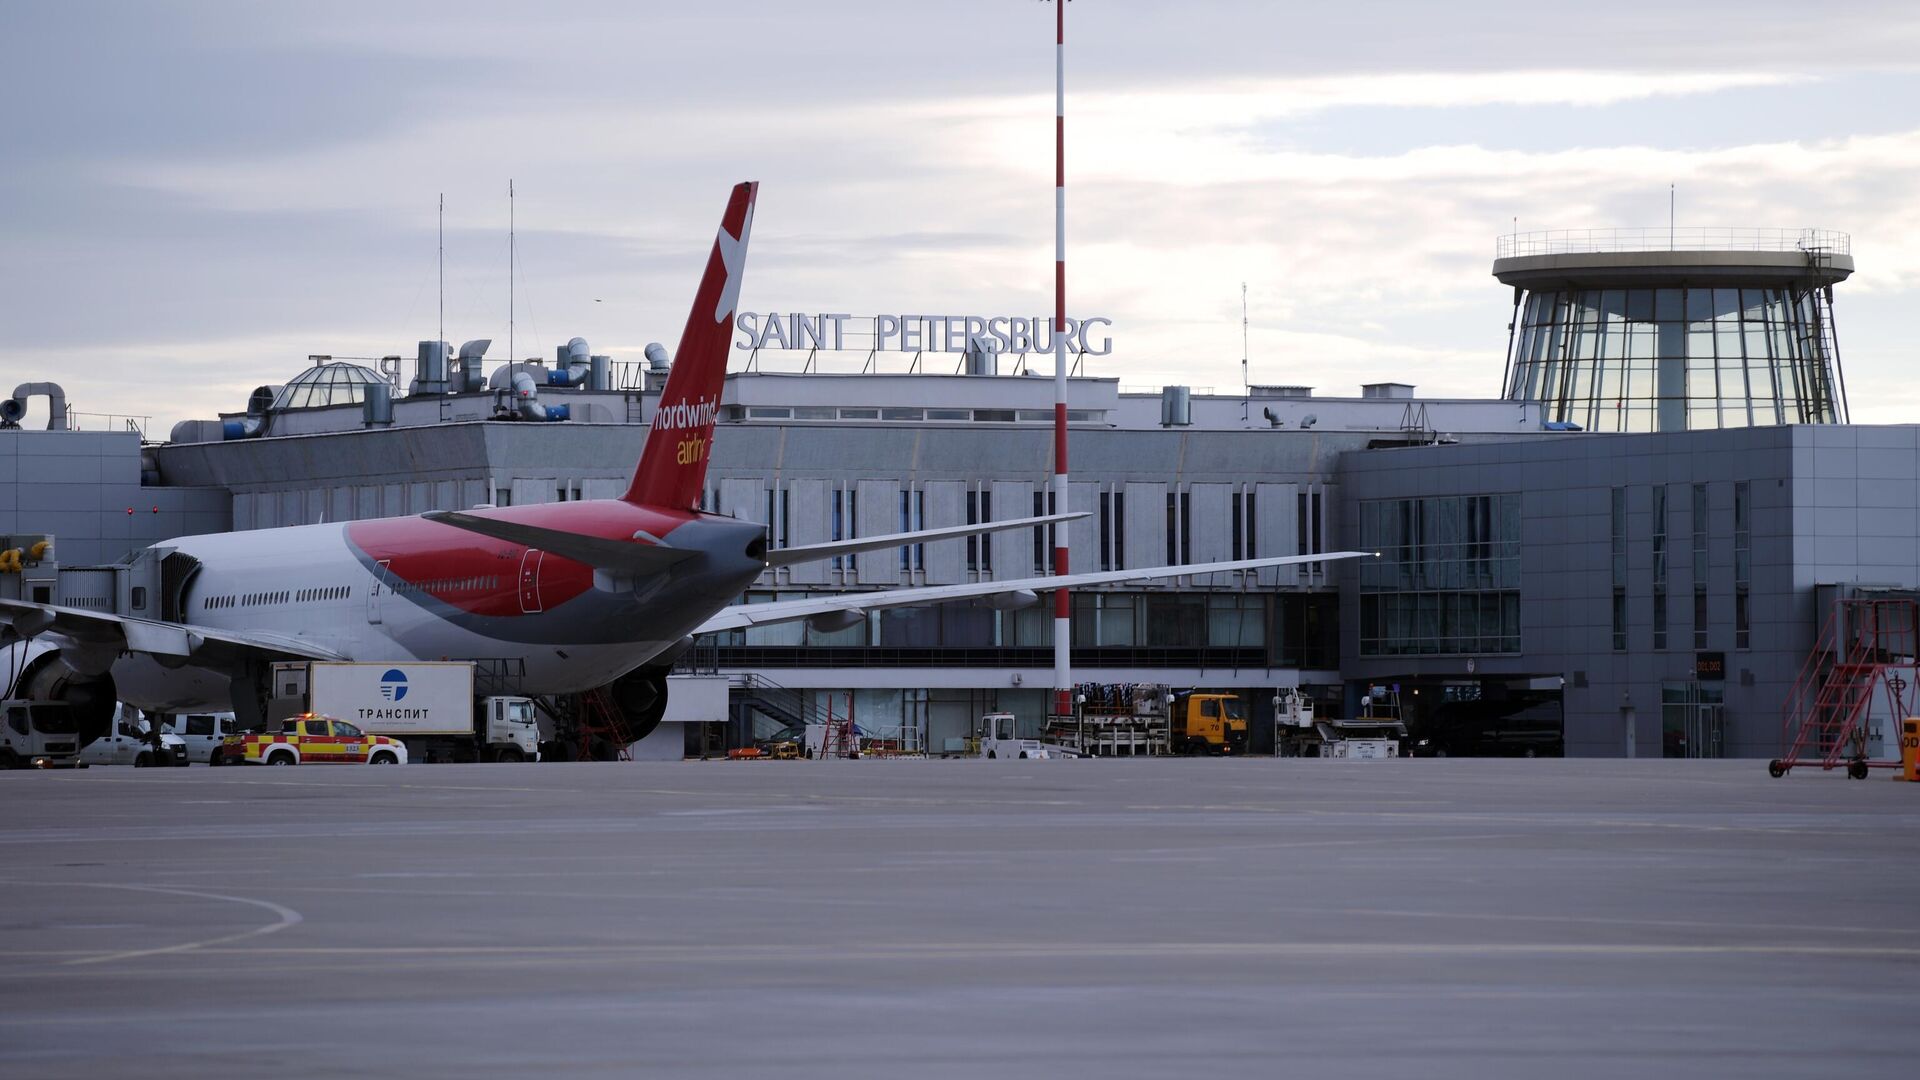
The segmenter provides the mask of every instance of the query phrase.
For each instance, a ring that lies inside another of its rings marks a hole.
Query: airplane
[[[290,660],[398,662],[441,659],[503,662],[520,675],[517,692],[540,697],[608,688],[636,740],[651,731],[666,708],[667,672],[698,634],[803,619],[825,626],[847,626],[871,610],[1008,594],[1025,603],[1052,589],[1360,557],[1361,552],[1333,552],[833,595],[750,605],[736,602],[767,568],[956,537],[1040,526],[1089,516],[1066,513],[914,531],[770,550],[765,526],[700,510],[759,185],[749,182],[733,187],[628,491],[618,498],[467,510],[175,538],[149,549],[159,565],[159,618],[19,600],[0,600],[0,619],[18,638],[0,648],[7,697],[65,701],[73,708],[83,744],[104,733],[117,700],[155,712],[233,711],[243,727],[264,722],[272,662]]]

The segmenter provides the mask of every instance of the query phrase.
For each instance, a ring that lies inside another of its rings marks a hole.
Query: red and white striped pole
[[[1055,309],[1052,340],[1055,366],[1053,513],[1069,512],[1067,416],[1067,349],[1064,199],[1065,185],[1064,142],[1064,12],[1069,0],[1056,0],[1056,238]],[[1072,712],[1071,639],[1071,597],[1068,588],[1055,589],[1054,652],[1055,713],[1063,716]],[[1055,524],[1054,573],[1063,576],[1069,573],[1067,522]]]

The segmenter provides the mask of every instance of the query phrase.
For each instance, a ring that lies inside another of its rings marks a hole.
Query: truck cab
[[[22,699],[0,700],[0,768],[40,768],[81,766],[77,724],[68,705],[63,702],[39,702]]]
[[[517,696],[495,696],[482,699],[483,714],[481,739],[487,758],[494,761],[539,761],[539,731],[534,702],[530,698]]]
[[[1248,744],[1247,723],[1244,707],[1236,695],[1216,693],[1190,692],[1176,698],[1172,727],[1172,738],[1175,752],[1192,755],[1218,755],[1245,754]]]

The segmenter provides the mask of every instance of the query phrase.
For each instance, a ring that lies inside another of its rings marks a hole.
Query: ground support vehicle
[[[506,695],[475,697],[475,665],[469,662],[358,663],[346,662],[287,662],[274,665],[273,697],[269,701],[268,716],[279,717],[310,712],[345,720],[366,733],[404,741],[413,759],[425,762],[464,761],[536,761],[540,759],[538,722],[533,701],[529,697]]]
[[[282,722],[283,730],[277,734],[257,733],[231,736],[223,742],[219,763],[285,766],[304,764],[404,764],[408,759],[407,746],[398,739],[364,732],[352,724],[323,716],[309,714]]]
[[[68,705],[63,702],[38,702],[22,699],[0,700],[0,764],[0,768],[43,768],[86,767],[80,759],[77,724]]]
[[[1066,746],[1036,739],[1019,737],[1017,731],[1017,718],[1012,713],[990,713],[982,716],[976,726],[974,741],[977,746],[977,757],[984,759],[1053,759],[1078,758],[1085,755]]]
[[[1371,687],[1363,701],[1361,717],[1354,719],[1317,718],[1312,703],[1296,690],[1275,698],[1277,756],[1376,760],[1398,757],[1407,732],[1399,715],[1397,691],[1386,687]]]
[[[1166,686],[1158,684],[1088,684],[1075,687],[1073,714],[1049,716],[1046,739],[1087,756],[1109,757],[1166,755],[1171,750],[1169,706],[1174,699]]]
[[[1248,743],[1248,733],[1244,707],[1237,695],[1188,691],[1174,696],[1172,704],[1171,744],[1175,753],[1194,755],[1220,755],[1245,754]]]
[[[122,703],[116,707],[116,714],[105,735],[86,745],[81,751],[81,762],[90,765],[130,765],[136,767],[185,766],[189,764],[189,752],[184,740],[163,728],[156,734],[149,720],[141,716],[139,710]]]
[[[177,714],[171,717],[162,717],[161,726],[163,731],[179,737],[184,743],[189,761],[210,763],[226,737],[240,733],[233,714],[229,713],[209,713]]]

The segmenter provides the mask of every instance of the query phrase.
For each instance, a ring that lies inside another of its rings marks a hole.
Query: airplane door
[[[366,617],[369,624],[376,625],[382,623],[381,595],[385,587],[391,560],[380,560],[374,572],[374,579],[367,595]]]
[[[528,548],[523,555],[519,578],[519,594],[523,613],[537,613],[543,611],[539,589],[539,575],[544,556],[544,551]]]

